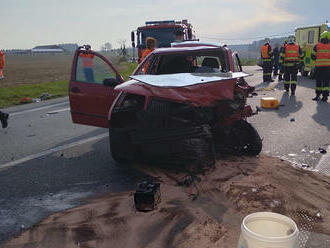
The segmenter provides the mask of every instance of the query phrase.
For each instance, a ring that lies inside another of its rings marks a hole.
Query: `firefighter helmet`
[[[324,31],[324,33],[323,31],[320,37],[322,39],[327,39],[328,38],[329,40],[330,36],[330,33],[328,31]]]
[[[296,40],[295,38],[296,37],[292,35],[288,37],[288,43],[294,44]]]

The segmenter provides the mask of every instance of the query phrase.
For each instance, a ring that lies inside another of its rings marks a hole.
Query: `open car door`
[[[108,128],[108,113],[110,108],[118,93],[114,91],[114,87],[124,81],[118,72],[109,60],[102,55],[95,52],[89,49],[89,46],[84,46],[78,48],[74,56],[72,67],[69,89],[69,96],[72,120],[74,123]]]

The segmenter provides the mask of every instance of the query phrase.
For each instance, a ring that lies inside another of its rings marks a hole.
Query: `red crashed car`
[[[195,43],[191,45],[179,45],[175,47],[157,49],[147,56],[143,62],[138,66],[129,80],[125,82],[113,65],[103,56],[93,51],[80,48],[75,53],[70,84],[70,103],[73,122],[83,124],[108,128],[112,157],[119,162],[126,162],[134,160],[155,161],[159,163],[181,164],[194,163],[214,164],[216,154],[258,155],[262,148],[262,142],[257,132],[245,119],[253,114],[251,107],[246,105],[246,98],[255,89],[248,85],[244,79],[247,74],[242,71],[238,55],[226,47],[204,45]]]

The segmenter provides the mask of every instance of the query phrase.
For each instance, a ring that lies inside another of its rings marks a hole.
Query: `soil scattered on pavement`
[[[137,212],[134,207],[133,198],[133,192],[110,193],[103,197],[90,200],[87,204],[49,216],[37,225],[9,241],[5,246],[9,248],[18,247],[59,247],[63,248],[80,247],[177,247],[181,248],[218,247],[235,247],[240,233],[240,225],[243,218],[247,214],[259,211],[270,211],[279,213],[289,216],[295,220],[300,230],[317,232],[323,234],[330,235],[330,178],[316,173],[295,168],[279,159],[262,155],[257,158],[237,157],[218,160],[214,169],[210,168],[197,176],[167,168],[139,165],[142,170],[157,179],[161,184],[162,201],[155,211],[147,212]]]

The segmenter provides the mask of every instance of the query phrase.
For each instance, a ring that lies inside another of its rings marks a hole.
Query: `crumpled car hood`
[[[225,80],[242,77],[248,76],[248,74],[241,72],[236,72],[234,73],[230,72],[224,73],[221,72],[217,73],[179,73],[175,74],[155,75],[134,75],[129,77],[136,80],[153,86],[162,87],[184,87],[197,84],[203,84],[211,82]]]
[[[233,100],[234,96],[234,88],[238,78],[248,76],[248,74],[241,72],[230,73],[213,73],[207,74],[184,73],[160,75],[134,75],[130,77],[133,79],[126,82],[115,87],[115,90],[133,94],[143,95],[149,97],[161,98],[179,102],[187,103],[196,106],[208,106],[213,105],[222,100]]]

